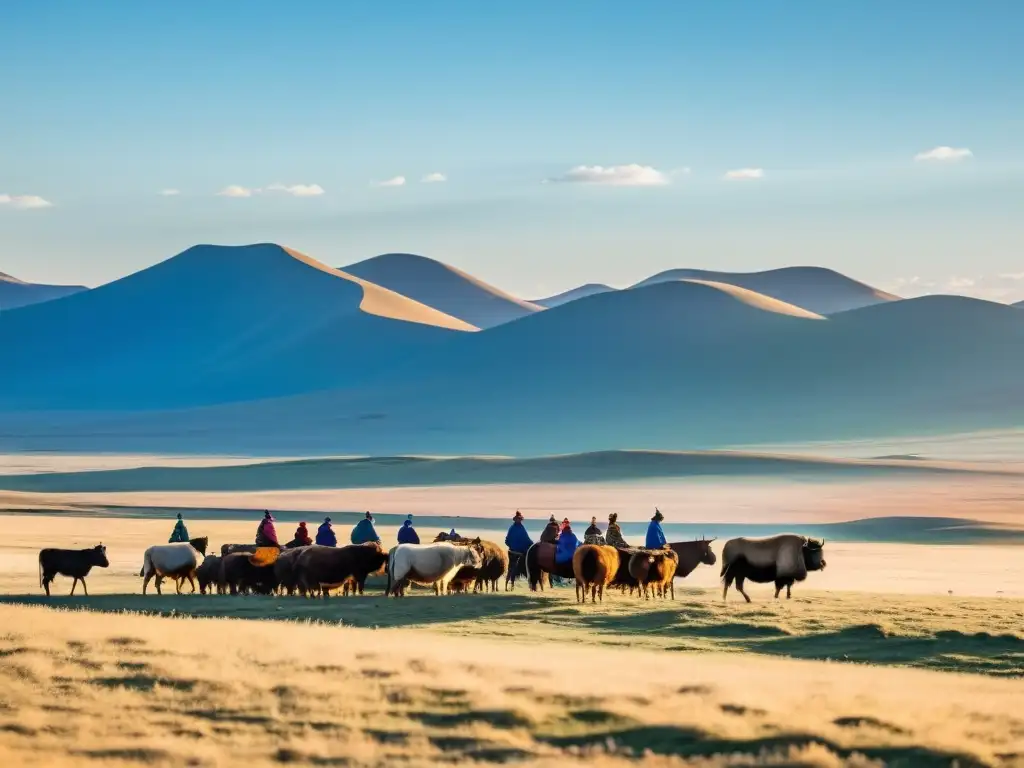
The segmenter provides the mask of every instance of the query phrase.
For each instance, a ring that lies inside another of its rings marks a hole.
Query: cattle
[[[208,589],[212,595],[215,589],[217,594],[225,593],[225,587],[220,578],[222,557],[217,555],[209,555],[205,557],[196,570],[196,576],[199,586],[200,594],[206,595]]]
[[[40,585],[45,591],[46,595],[50,597],[50,584],[57,574],[74,579],[70,592],[72,596],[79,581],[81,582],[85,595],[88,596],[85,578],[93,567],[109,568],[105,545],[100,544],[94,547],[82,550],[74,550],[47,548],[40,551],[38,558],[40,578]]]
[[[616,549],[607,545],[585,544],[576,549],[572,562],[576,583],[576,592],[577,602],[586,602],[587,592],[590,591],[592,603],[599,599],[603,602],[604,589],[612,583],[619,568],[619,555]]]
[[[254,553],[258,547],[254,544],[223,544],[221,547],[221,556],[224,557],[231,554],[238,553]]]
[[[380,572],[387,562],[388,557],[376,541],[362,544],[341,547],[313,546],[302,548],[294,567],[297,586],[309,593],[319,592],[325,599],[329,597],[331,589],[344,588],[348,582],[350,590],[363,594],[367,577]]]
[[[163,578],[171,578],[175,580],[177,594],[181,594],[181,586],[185,578],[190,582],[193,594],[195,590],[195,577],[199,562],[199,554],[190,543],[172,543],[152,546],[145,550],[143,565],[139,575],[144,578],[143,592],[145,596],[150,580],[156,579],[155,585],[158,594],[162,594],[161,583]]]
[[[825,541],[818,541],[794,534],[784,534],[760,539],[738,538],[728,541],[723,548],[721,577],[723,582],[723,601],[727,596],[729,587],[735,581],[737,589],[748,603],[752,601],[743,588],[746,579],[760,584],[774,582],[776,589],[774,598],[778,599],[781,589],[785,586],[787,599],[791,598],[791,586],[796,582],[805,580],[809,572],[823,570],[826,566],[823,551]]]
[[[636,587],[645,599],[650,599],[650,592],[654,591],[655,595],[664,597],[666,589],[671,590],[674,599],[674,592],[673,581],[678,563],[678,555],[670,549],[659,550],[643,549],[637,551],[630,556],[628,568],[630,575],[636,582]],[[632,594],[632,584],[629,590]]]
[[[446,594],[449,583],[462,567],[480,568],[483,563],[483,547],[478,541],[468,546],[445,542],[423,545],[403,544],[391,549],[388,554],[388,582],[385,594],[400,597],[404,596],[405,587],[411,582],[427,587],[433,584],[436,596]]]
[[[294,548],[282,552],[274,564],[275,574],[280,589],[284,591],[289,595],[293,595],[298,586],[296,568],[298,557],[304,552],[306,548]]]
[[[278,585],[275,572],[275,560],[259,560],[257,553],[235,552],[222,558],[220,577],[220,581],[232,595],[253,593],[267,595],[276,591]]]
[[[678,564],[676,572],[676,578],[687,578],[699,565],[704,564],[714,566],[718,560],[710,545],[716,540],[703,538],[694,541],[668,543],[668,546],[678,555]]]

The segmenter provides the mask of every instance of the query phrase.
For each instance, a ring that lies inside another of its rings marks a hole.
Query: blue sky
[[[954,290],[997,298],[1024,299],[1024,5],[1018,3],[880,2],[688,3],[666,2],[302,2],[132,3],[6,3],[0,11],[0,50],[7,65],[0,91],[0,271],[39,281],[101,283],[157,262],[197,242],[281,241],[336,266],[385,251],[412,251],[442,259],[528,298],[594,280],[624,286],[665,268],[761,269],[790,264],[822,264],[886,287],[914,292]],[[726,179],[728,171],[760,169],[760,178]],[[247,198],[217,195],[232,185],[251,191]],[[957,149],[929,160],[914,157],[939,147]],[[648,170],[592,171],[634,164]],[[401,175],[402,186],[376,186]],[[446,181],[421,182],[439,172]]]

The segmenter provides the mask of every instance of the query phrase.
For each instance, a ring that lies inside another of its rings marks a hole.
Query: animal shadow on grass
[[[706,624],[691,624],[693,617],[684,617],[676,610],[663,610],[619,615],[597,614],[579,616],[574,623],[589,629],[611,633],[644,634],[671,637],[702,637],[724,639],[749,639],[786,636],[790,633],[778,627],[741,622],[722,621]]]
[[[965,671],[1000,676],[1018,676],[1024,673],[1024,639],[1011,635],[994,635],[987,633],[968,634],[953,630],[942,631],[927,636],[909,636],[889,635],[879,625],[870,624],[849,627],[833,632],[765,640],[748,644],[747,649],[761,653],[811,659],[835,659],[882,664],[910,665],[950,671]]]
[[[562,748],[600,746],[611,740],[620,748],[628,748],[636,752],[650,751],[655,754],[688,757],[709,757],[717,755],[756,755],[819,744],[841,757],[848,758],[855,752],[883,762],[891,768],[947,768],[951,765],[957,765],[961,768],[984,768],[985,764],[965,755],[950,753],[919,746],[891,746],[844,748],[816,735],[802,734],[791,734],[747,740],[732,740],[715,737],[695,729],[670,726],[638,726],[619,730],[612,729],[580,735],[558,736],[543,738],[546,743]]]
[[[377,595],[341,597],[336,595],[327,600],[280,596],[207,596],[166,593],[162,596],[134,594],[101,595],[88,597],[47,597],[39,595],[13,595],[0,597],[0,604],[35,605],[68,609],[83,609],[104,613],[131,611],[158,616],[186,616],[208,618],[228,617],[246,619],[307,620],[386,628],[414,625],[420,626],[499,617],[536,608],[536,602],[526,595],[453,595],[440,598],[429,595],[398,600]]]

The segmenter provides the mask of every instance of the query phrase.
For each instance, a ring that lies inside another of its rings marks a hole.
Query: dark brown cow
[[[253,593],[268,595],[273,593],[277,587],[274,564],[264,565],[255,565],[252,561],[250,553],[240,552],[235,552],[221,559],[220,582],[229,590],[232,595]]]
[[[105,546],[100,544],[92,548],[81,550],[73,550],[49,548],[41,550],[38,557],[40,577],[40,585],[45,591],[46,595],[50,596],[50,584],[57,574],[74,579],[70,594],[73,595],[78,582],[81,582],[86,596],[88,596],[85,578],[94,566],[104,568],[109,566]]]
[[[305,547],[295,548],[284,550],[274,563],[274,567],[279,587],[289,595],[293,595],[298,586],[296,570],[295,570],[299,556],[305,551]]]
[[[308,593],[319,592],[325,598],[329,597],[330,590],[342,587],[348,580],[354,580],[356,590],[363,595],[367,577],[382,571],[388,560],[388,554],[374,541],[365,544],[344,546],[339,548],[320,546],[303,547],[294,567],[297,585]]]
[[[221,569],[222,557],[215,555],[207,555],[196,570],[196,580],[198,581],[200,593],[206,596],[208,588],[212,595],[215,589],[217,594],[225,593],[225,586],[221,579]]]
[[[653,589],[656,596],[663,596],[666,585],[671,589],[674,599],[674,589],[672,585],[678,563],[678,557],[675,552],[670,549],[658,550],[644,549],[638,551],[629,558],[629,573],[636,580],[638,589],[645,599],[650,599],[650,593]]]

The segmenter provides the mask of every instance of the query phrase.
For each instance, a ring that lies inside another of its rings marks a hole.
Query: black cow
[[[88,596],[85,578],[94,566],[105,568],[109,566],[105,547],[101,544],[92,548],[81,550],[72,550],[48,548],[40,551],[39,556],[40,586],[44,588],[47,596],[50,596],[50,584],[57,574],[74,579],[70,594],[73,595],[78,582],[81,581],[86,596]]]

